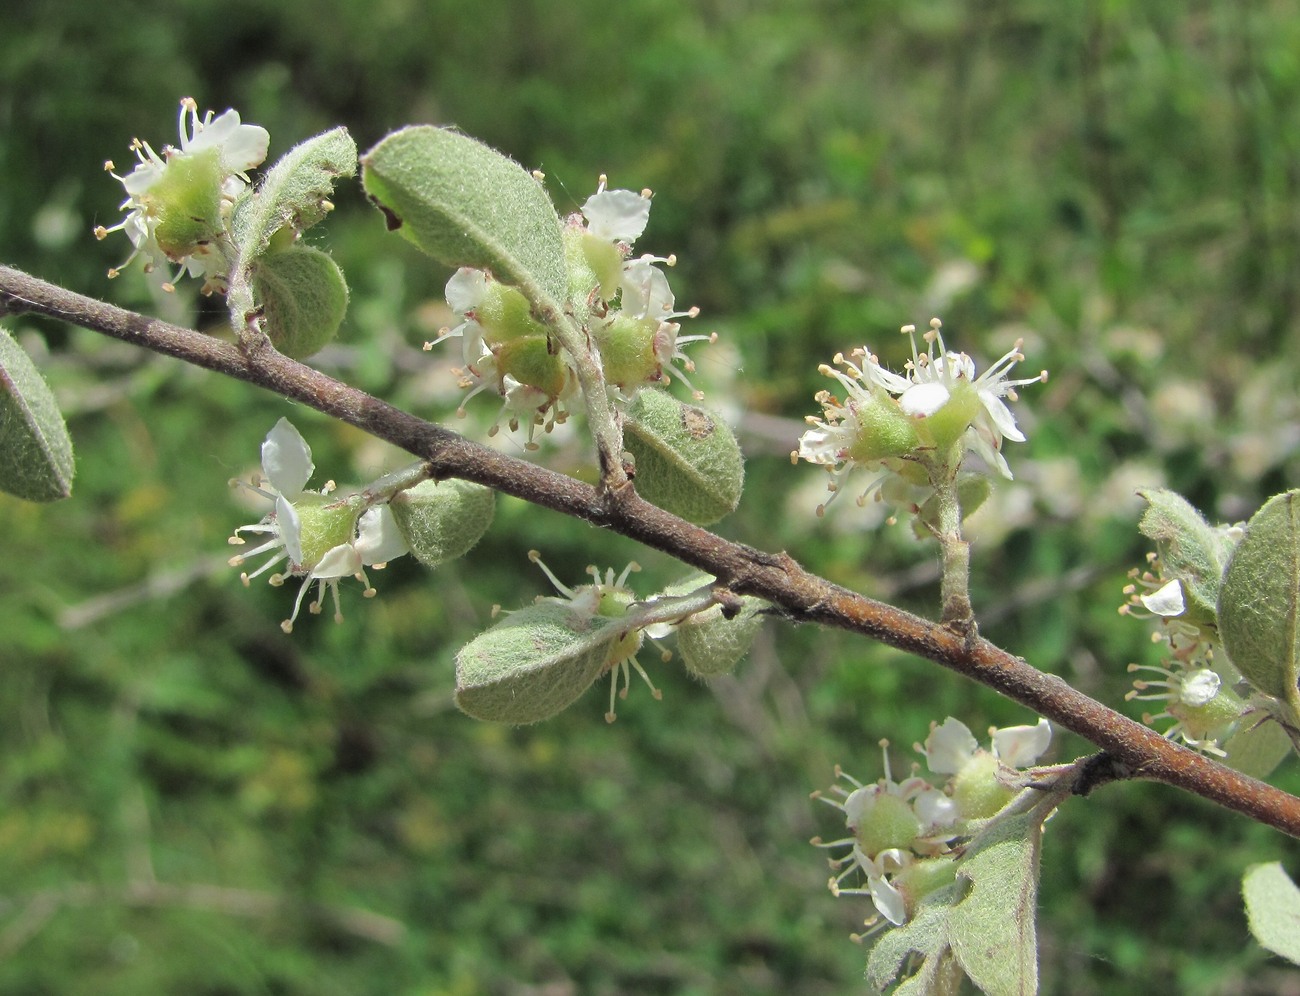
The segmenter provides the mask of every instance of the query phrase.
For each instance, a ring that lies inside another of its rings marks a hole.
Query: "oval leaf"
[[[0,329],[0,489],[28,501],[49,502],[70,496],[74,469],[72,445],[65,423],[52,392],[26,353],[5,330]]]
[[[389,226],[432,257],[451,267],[467,266],[490,271],[499,281],[519,287],[536,304],[538,291],[558,306],[566,300],[568,283],[560,220],[541,183],[516,163],[488,146],[450,129],[414,125],[387,136],[362,158],[363,186],[386,217]]]
[[[635,485],[638,493],[647,500],[700,526],[714,523],[737,507],[743,487],[743,456],[731,430],[717,414],[681,402],[659,389],[642,389],[625,412],[625,447],[636,460]]]
[[[1223,534],[1213,528],[1187,500],[1177,493],[1166,489],[1150,489],[1137,492],[1149,504],[1139,523],[1139,531],[1155,542],[1167,578],[1181,580],[1188,607],[1183,617],[1193,624],[1214,624],[1220,582],[1231,548]]]
[[[452,479],[439,482],[427,480],[396,494],[388,505],[411,552],[425,566],[433,567],[464,555],[475,545],[488,529],[494,516],[496,492],[489,488],[460,479]]]
[[[264,316],[264,331],[278,350],[289,357],[301,359],[316,353],[335,337],[346,313],[348,298],[348,288],[342,272],[330,255],[310,246],[295,245],[281,251],[268,253],[257,260],[253,270],[253,285]]]
[[[1300,964],[1300,892],[1278,862],[1252,866],[1244,876],[1242,886],[1250,931],[1257,941],[1268,950],[1296,964]]]
[[[457,654],[455,702],[462,711],[477,719],[521,725],[548,719],[576,701],[606,669],[606,655],[622,633],[616,622],[581,617],[566,604],[545,600],[515,612],[471,641]]]
[[[1026,996],[1037,992],[1036,901],[1042,816],[1032,812],[996,822],[986,833],[978,835],[960,862],[959,877],[969,879],[970,891],[953,909],[949,918],[950,941],[955,958],[969,977],[988,996]]]
[[[1300,506],[1300,491],[1295,490],[1270,498],[1250,520],[1226,570],[1219,594],[1218,612],[1220,631],[1226,653],[1245,678],[1259,690],[1287,703],[1300,713],[1300,696],[1297,692],[1297,669],[1300,652]]]

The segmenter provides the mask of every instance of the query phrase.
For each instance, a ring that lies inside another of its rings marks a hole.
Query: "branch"
[[[981,638],[969,636],[840,587],[808,572],[785,553],[773,554],[728,541],[642,500],[631,486],[603,493],[588,485],[474,443],[452,431],[420,419],[267,348],[253,352],[65,290],[0,265],[0,313],[30,313],[56,318],[242,380],[299,402],[381,438],[426,461],[433,479],[462,478],[622,534],[707,572],[736,593],[760,597],[779,607],[791,623],[813,622],[855,632],[932,661],[991,688],[1105,750],[1113,771],[1181,788],[1300,838],[1300,799],[1182,747]]]

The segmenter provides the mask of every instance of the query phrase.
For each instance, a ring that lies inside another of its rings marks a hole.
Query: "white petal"
[[[1178,578],[1170,581],[1152,593],[1140,596],[1140,600],[1145,607],[1154,614],[1164,617],[1175,617],[1181,615],[1185,610],[1185,603],[1181,585]]]
[[[324,554],[311,572],[311,578],[328,580],[349,577],[360,572],[363,566],[361,557],[352,543],[337,545]]]
[[[582,211],[588,222],[588,231],[599,238],[613,241],[634,242],[643,232],[648,222],[650,200],[631,190],[604,190],[593,195],[583,204]]]
[[[931,731],[925,743],[925,752],[929,769],[936,774],[956,774],[962,770],[974,754],[978,747],[978,743],[966,725],[952,717],[948,717],[943,724]]]
[[[1221,683],[1221,677],[1211,669],[1206,668],[1197,670],[1184,677],[1179,690],[1179,700],[1182,704],[1195,708],[1207,705],[1217,696]]]
[[[943,791],[931,788],[918,796],[914,803],[915,812],[927,829],[947,827],[955,823],[959,815],[958,807],[955,801]]]
[[[310,449],[298,430],[283,416],[268,434],[261,448],[261,456],[263,473],[277,491],[292,498],[301,493],[314,470]]]
[[[671,312],[675,302],[667,277],[657,266],[641,259],[627,264],[623,270],[621,307],[624,313],[633,318],[660,317]]]
[[[479,305],[485,296],[487,283],[485,271],[467,267],[460,267],[448,281],[445,288],[445,294],[448,305],[457,314],[464,315]]]
[[[386,562],[406,554],[408,547],[388,506],[371,507],[360,517],[358,537],[354,545],[365,566]]]
[[[151,162],[141,162],[132,171],[122,178],[122,182],[127,194],[133,198],[137,198],[153,186],[163,176],[164,168]]]
[[[292,566],[297,566],[301,564],[303,556],[301,542],[301,524],[298,514],[289,501],[282,495],[276,498],[275,519],[279,537],[286,549]]]
[[[269,148],[269,134],[263,127],[252,125],[240,125],[222,147],[222,163],[225,168],[237,173],[242,173],[262,163],[266,158]]]
[[[800,437],[798,455],[800,459],[816,464],[834,465],[839,463],[842,444],[837,433],[830,430],[810,429]]]
[[[982,389],[978,392],[981,403],[989,415],[998,433],[1007,439],[1017,442],[1023,442],[1027,439],[1018,428],[1013,416],[1010,411],[997,395],[990,391]]]
[[[899,399],[899,405],[904,413],[915,418],[923,418],[931,416],[940,410],[950,397],[948,388],[937,382],[914,384],[905,390]]]
[[[892,924],[899,926],[906,922],[906,905],[902,893],[894,886],[883,878],[872,877],[867,880],[873,903],[878,911]]]
[[[878,794],[877,788],[874,784],[856,789],[848,795],[843,804],[843,808],[846,816],[846,826],[856,831],[874,809]]]
[[[1049,746],[1052,734],[1050,723],[1045,719],[1040,719],[1036,726],[1019,726],[996,730],[992,736],[994,753],[1002,763],[1014,768],[1022,768],[1032,765]]]

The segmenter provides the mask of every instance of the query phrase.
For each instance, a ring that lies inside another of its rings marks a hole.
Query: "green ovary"
[[[346,503],[317,504],[310,501],[309,495],[294,505],[300,519],[300,540],[302,548],[303,562],[299,566],[308,570],[314,569],[326,553],[337,546],[351,542],[355,535],[358,513]]]

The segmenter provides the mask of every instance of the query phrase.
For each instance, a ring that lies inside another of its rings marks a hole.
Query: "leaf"
[[[1031,812],[998,821],[977,837],[961,861],[959,875],[970,881],[970,891],[953,910],[949,920],[950,942],[958,962],[972,981],[990,996],[1021,995],[1037,993],[1036,907],[1042,814]]]
[[[256,265],[268,250],[273,237],[286,228],[292,229],[280,238],[289,249],[297,234],[320,221],[332,208],[329,202],[336,178],[354,176],[357,168],[356,146],[346,129],[339,127],[307,140],[290,150],[265,175],[255,191],[245,194],[235,205],[231,226],[236,255],[229,277],[227,300],[232,328],[241,331],[259,302],[254,287]]]
[[[328,202],[337,178],[354,176],[358,167],[356,145],[346,128],[338,127],[307,140],[290,150],[266,173],[253,194],[241,201],[236,210],[232,227],[240,264],[247,266],[265,251],[276,233],[288,225],[300,233],[323,219],[330,210]]]
[[[477,719],[521,725],[538,722],[553,716],[577,700],[607,668],[607,654],[623,633],[616,621],[582,617],[568,605],[544,600],[511,613],[506,619],[482,633],[463,648],[456,657],[456,705],[467,714]]]
[[[625,414],[625,445],[636,461],[635,489],[643,498],[699,526],[714,523],[735,509],[743,489],[744,470],[742,453],[732,432],[721,416],[677,400],[663,390],[646,388],[638,392]]]
[[[1220,582],[1231,547],[1222,534],[1209,525],[1197,510],[1178,493],[1164,489],[1150,489],[1138,492],[1149,504],[1138,525],[1142,534],[1155,541],[1166,578],[1181,580],[1186,597],[1187,607],[1184,618],[1193,624],[1214,623]]]
[[[1222,745],[1228,756],[1222,762],[1227,766],[1249,776],[1260,779],[1266,779],[1293,750],[1292,742],[1285,729],[1280,723],[1254,714],[1246,716],[1241,728]]]
[[[257,259],[253,271],[253,284],[264,315],[264,330],[278,351],[290,357],[301,359],[314,354],[334,339],[346,313],[348,298],[348,288],[341,270],[330,255],[314,247],[295,245],[283,250],[269,253]]]
[[[437,260],[451,267],[466,266],[489,271],[501,282],[519,287],[535,305],[538,291],[557,307],[567,300],[568,279],[559,217],[540,182],[515,162],[486,145],[451,129],[414,125],[387,136],[362,158],[364,188],[386,217],[389,227]]]
[[[53,394],[30,358],[6,330],[0,329],[0,490],[32,502],[49,502],[69,497],[75,469],[71,439]]]
[[[1219,625],[1225,651],[1242,675],[1257,689],[1289,704],[1293,710],[1300,713],[1300,695],[1297,691],[1297,672],[1300,667],[1300,500],[1300,489],[1274,496],[1251,518],[1224,574],[1218,602]]]
[[[389,506],[399,529],[413,556],[426,566],[433,567],[464,555],[478,542],[488,529],[494,516],[496,494],[492,489],[463,480],[450,479],[439,482],[423,481],[413,487],[400,492],[390,501]]]
[[[879,992],[903,978],[905,964],[915,955],[924,961],[914,974],[895,991],[900,994],[912,991],[923,993],[941,968],[949,950],[948,923],[953,904],[960,893],[957,887],[951,885],[926,897],[920,904],[914,916],[906,923],[883,934],[870,951],[866,973],[866,981]]]
[[[1243,892],[1250,931],[1257,941],[1268,950],[1296,964],[1300,964],[1300,892],[1278,862],[1255,865],[1248,869],[1243,879]]]

